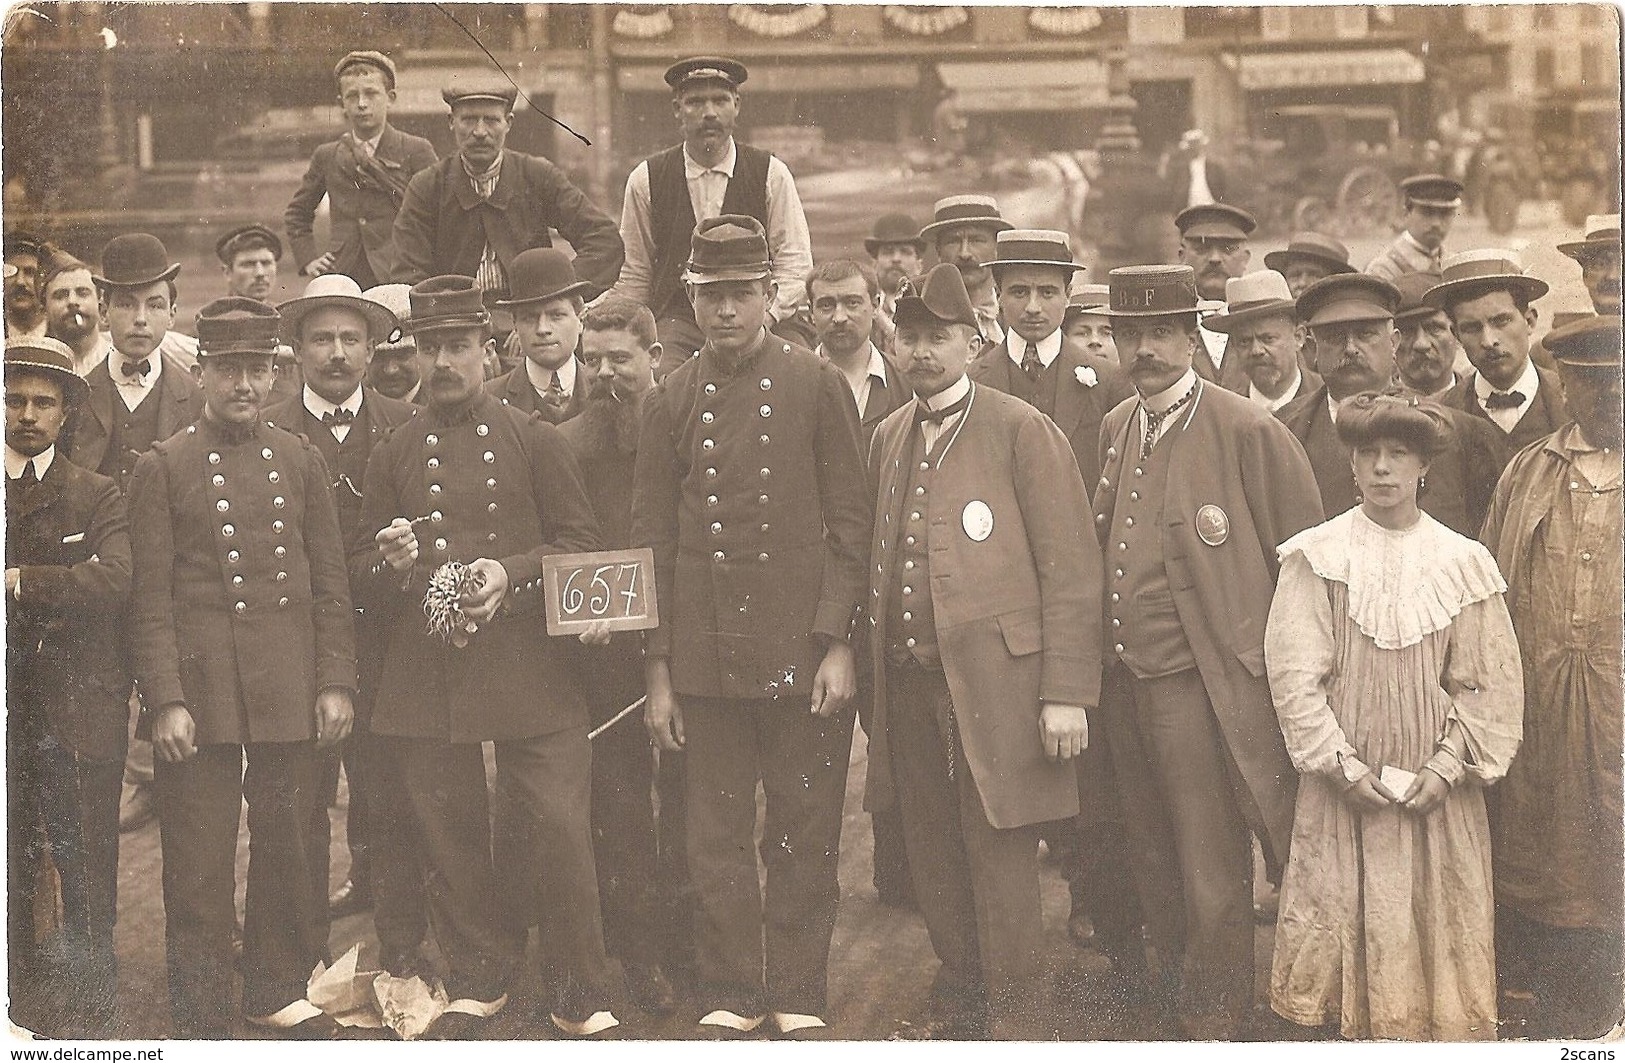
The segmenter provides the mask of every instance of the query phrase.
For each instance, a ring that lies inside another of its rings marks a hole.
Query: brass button
[[[430,456],[426,461],[426,467],[430,469],[435,469],[439,468],[441,463],[439,458],[436,456]]]
[[[244,585],[246,579],[240,574],[234,574],[232,577],[231,582],[234,587],[240,587]]]
[[[1121,627],[1121,619],[1113,617],[1111,622],[1113,627],[1117,628]]]
[[[282,520],[279,519],[272,522],[272,530],[276,533],[280,533],[284,531],[285,525]]]
[[[494,463],[495,459],[494,453],[490,451],[487,451],[482,454],[482,460],[486,463]]]
[[[247,608],[246,603],[242,601],[237,601],[234,606],[234,610],[239,614],[245,613]]]
[[[485,437],[489,435],[490,431],[488,425],[482,423],[477,425],[476,430],[476,434],[480,437]]]
[[[1134,474],[1137,478],[1143,476],[1144,472],[1143,468],[1138,467],[1134,470]]]
[[[706,383],[703,388],[705,395],[714,395],[717,391],[717,386],[713,383]]]
[[[222,526],[221,530],[222,536],[229,538],[235,536],[235,530],[233,525],[227,523]]]
[[[1127,527],[1134,527],[1135,522],[1133,517],[1126,517],[1125,522]]]
[[[1130,501],[1137,501],[1141,498],[1137,491],[1131,491],[1130,496]]]
[[[912,613],[908,611],[904,611],[902,614],[902,619],[907,622],[912,620]]]
[[[228,500],[224,499],[221,499],[216,502],[216,508],[218,512],[225,513],[230,510],[230,504]]]
[[[1119,579],[1124,578],[1124,570],[1121,568],[1117,568],[1115,571],[1115,577]]]
[[[770,529],[770,525],[764,522],[760,527],[760,531],[764,534],[768,533]]]
[[[708,410],[701,413],[701,422],[708,425],[714,422],[715,418],[714,414]]]
[[[273,469],[267,473],[268,482],[275,484],[280,481],[280,476],[278,471]]]
[[[701,444],[702,450],[709,451],[715,448],[715,444],[714,440],[708,438],[703,440]]]
[[[723,526],[721,522],[713,522],[710,526],[710,530],[711,534],[716,535],[721,533],[723,529]]]
[[[769,503],[769,497],[766,493],[759,495],[758,499],[759,503],[765,505]]]
[[[720,550],[713,552],[713,557],[714,561],[720,562],[725,560],[725,553]]]
[[[286,547],[280,545],[275,547],[273,552],[275,557],[279,559],[285,558],[287,553]]]
[[[443,552],[447,550],[448,544],[446,538],[438,538],[434,540],[434,546],[435,550]]]
[[[228,550],[227,559],[229,563],[237,563],[240,559],[240,552],[234,549],[229,551]]]
[[[1122,596],[1117,592],[1113,592],[1110,596],[1110,600],[1114,603],[1120,602]]]
[[[489,513],[496,513],[498,506],[496,502],[489,503],[487,508]]]
[[[262,449],[261,453],[263,458],[270,461],[273,457],[273,451],[268,447]]]
[[[278,571],[275,577],[276,582],[282,583],[287,581],[288,577],[288,573],[285,571]]]
[[[770,378],[762,378],[759,385],[761,390],[765,392],[771,390],[772,386],[772,382]]]
[[[219,474],[215,474],[211,479],[212,486],[219,488],[224,486],[226,481],[223,475]]]
[[[439,441],[438,436],[432,433],[430,433],[424,438],[427,445],[432,447],[437,445]]]
[[[769,444],[770,440],[770,436],[765,433],[759,436],[759,443],[764,446]]]
[[[714,468],[707,468],[705,471],[705,476],[709,479],[713,480],[717,478],[718,474],[717,470]]]
[[[769,553],[763,552],[758,554],[758,562],[765,562],[769,561]]]
[[[432,523],[441,523],[445,520],[442,511],[435,510],[430,513],[430,519]]]
[[[766,480],[771,477],[771,469],[764,467],[759,470],[759,475],[761,479]]]
[[[911,535],[905,538],[905,544],[910,546],[915,545],[916,541],[915,537]]]
[[[913,594],[913,588],[909,585],[905,585],[902,589],[903,595],[908,596]]]
[[[772,406],[765,404],[759,408],[759,413],[761,417],[766,418],[770,417],[772,413]]]
[[[493,490],[497,487],[497,481],[493,478],[488,478],[486,482],[487,488]]]
[[[1120,654],[1125,651],[1125,646],[1121,643],[1117,643],[1114,647],[1115,652]]]
[[[917,639],[910,637],[905,640],[905,646],[908,648],[914,648],[917,644]]]
[[[920,471],[930,471],[930,464],[926,461],[922,461],[919,466]]]
[[[1127,542],[1121,542],[1117,545],[1120,551],[1126,551],[1127,547]]]
[[[285,499],[281,496],[276,496],[273,500],[273,507],[277,509],[285,508]]]
[[[279,607],[286,607],[289,603],[289,599],[286,597],[280,597],[278,601]]]
[[[706,499],[706,504],[709,506],[715,506],[720,503],[717,495],[709,495]]]
[[[1101,524],[1105,522],[1107,518],[1105,514],[1097,514],[1095,518],[1097,524]]]
[[[219,453],[215,452],[210,452],[207,457],[208,462],[213,465],[218,465],[221,461],[221,457]]]
[[[441,485],[437,483],[433,483],[428,486],[428,491],[431,496],[437,496],[441,494],[443,489]]]

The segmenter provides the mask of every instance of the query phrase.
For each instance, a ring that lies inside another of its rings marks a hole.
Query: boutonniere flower
[[[1098,383],[1098,375],[1092,367],[1088,366],[1079,366],[1075,368],[1075,376],[1078,382],[1084,386],[1092,388]]]

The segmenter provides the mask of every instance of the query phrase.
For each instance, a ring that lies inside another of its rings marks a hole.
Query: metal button
[[[715,448],[715,444],[714,440],[708,438],[702,440],[701,447],[702,445],[702,450],[709,451]]]
[[[703,388],[705,395],[714,395],[717,391],[717,386],[713,383],[706,383]]]
[[[287,553],[286,547],[278,545],[280,546],[275,547],[273,552],[275,557],[279,559],[285,558]]]
[[[498,537],[496,532],[492,532],[487,535],[487,540],[489,543],[493,543],[497,542]]]
[[[1117,592],[1113,592],[1110,597],[1110,600],[1114,603],[1120,602],[1122,596]]]
[[[261,453],[263,458],[270,461],[273,457],[273,451],[268,447],[262,449]]]
[[[770,417],[772,413],[772,406],[765,404],[759,408],[759,413],[761,417],[766,418]]]
[[[768,533],[770,529],[770,525],[764,522],[760,527],[760,531],[764,534]]]
[[[758,554],[758,562],[765,562],[769,561],[769,553],[763,552]]]
[[[718,562],[725,561],[725,553],[720,550],[713,552],[713,560]]]
[[[285,571],[280,571],[276,573],[275,580],[280,583],[288,581],[288,573]]]
[[[242,614],[246,612],[247,607],[246,603],[242,601],[237,601],[234,606],[234,610],[239,614]]]
[[[1134,470],[1134,474],[1137,478],[1143,476],[1144,472],[1143,468],[1138,467]]]
[[[448,546],[446,538],[438,538],[434,540],[434,548],[438,551],[446,551]]]
[[[276,496],[273,500],[273,507],[277,509],[285,508],[285,499],[281,496]]]
[[[1117,452],[1114,446],[1109,446],[1106,453],[1107,459],[1115,458]]]
[[[908,648],[914,648],[917,643],[917,639],[910,637],[905,640],[905,646]]]
[[[441,485],[437,483],[433,483],[428,486],[428,491],[431,496],[437,496],[441,494],[443,489]]]
[[[721,522],[713,522],[710,526],[710,532],[714,535],[719,534],[723,531],[723,526]]]
[[[912,570],[917,566],[913,560],[909,560],[905,562],[904,567],[907,570]]]
[[[1111,622],[1113,627],[1117,628],[1121,627],[1121,619],[1113,617]]]
[[[1099,486],[1104,487],[1110,487],[1110,482],[1109,478],[1102,476],[1099,481]]]
[[[217,465],[221,462],[221,457],[219,453],[215,452],[210,452],[207,457],[207,459],[210,464]]]
[[[488,436],[490,432],[489,426],[482,423],[477,425],[476,430],[476,434],[480,437]]]
[[[442,523],[444,519],[443,511],[435,510],[430,513],[430,519],[432,523]]]
[[[911,513],[910,518],[911,521],[919,521],[921,518],[921,513],[917,511]]]
[[[430,432],[425,438],[425,442],[427,445],[432,447],[437,445],[439,441],[438,436]]]
[[[708,410],[701,413],[701,421],[705,424],[710,424],[714,422],[715,418],[714,414]]]
[[[912,613],[909,611],[904,611],[902,614],[903,621],[907,622],[912,620]]]
[[[231,582],[234,587],[240,587],[244,585],[246,579],[240,574],[234,574],[231,579]]]
[[[913,588],[909,585],[905,585],[902,589],[903,595],[908,596],[913,594]]]
[[[717,495],[709,495],[706,499],[706,504],[709,506],[715,506],[720,503]]]
[[[272,530],[276,533],[280,533],[284,530],[285,526],[284,522],[279,519],[272,522]]]
[[[436,469],[440,467],[441,461],[437,456],[430,456],[426,461],[426,467],[430,469]]]
[[[1133,517],[1128,517],[1124,520],[1127,527],[1134,527],[1135,522]]]
[[[218,512],[224,513],[229,512],[230,508],[229,500],[221,499],[216,501],[216,508]]]
[[[229,538],[235,535],[235,531],[234,526],[228,523],[223,525],[221,529],[221,534],[225,537]]]
[[[497,487],[497,481],[493,478],[489,478],[486,482],[487,488],[493,490]]]
[[[212,485],[217,488],[225,486],[225,479],[223,475],[215,474],[211,479]]]
[[[487,508],[489,513],[496,513],[498,506],[496,502],[489,503]]]
[[[1582,561],[1588,562],[1592,560],[1592,554],[1589,552],[1582,552],[1581,557]]]
[[[1121,551],[1126,551],[1127,547],[1127,542],[1120,542],[1118,545],[1118,549]]]
[[[905,544],[910,546],[915,545],[916,541],[915,537],[911,535],[905,538]]]
[[[761,390],[765,392],[771,390],[772,386],[772,382],[770,378],[762,378],[759,385]]]
[[[1119,579],[1124,578],[1124,570],[1121,568],[1117,568],[1115,571],[1115,577]]]
[[[930,471],[930,466],[929,462],[922,461],[919,466],[920,471]]]
[[[771,469],[764,467],[759,470],[759,475],[761,479],[766,480],[771,477]]]
[[[707,479],[715,480],[719,474],[715,468],[707,468],[705,471],[705,475]]]
[[[759,504],[765,505],[769,503],[769,497],[766,493],[759,495],[758,500]]]
[[[280,476],[277,470],[271,470],[267,476],[268,482],[275,484],[280,481]]]
[[[770,444],[770,435],[764,433],[759,436],[759,444],[764,446]]]
[[[1117,643],[1114,647],[1115,652],[1120,654],[1125,651],[1125,646],[1121,643]]]
[[[278,601],[279,607],[286,607],[289,603],[289,599],[286,597],[280,597]]]
[[[227,552],[227,562],[235,564],[240,560],[240,552],[234,549]]]
[[[1137,501],[1141,498],[1137,491],[1131,491],[1130,496],[1130,501]]]
[[[923,496],[926,492],[926,488],[922,485],[918,485],[915,489],[916,496]]]
[[[1103,524],[1107,518],[1106,514],[1097,514],[1095,518],[1097,524]]]
[[[494,463],[495,459],[494,453],[490,451],[487,451],[482,454],[482,460],[487,463]]]
[[[1569,488],[1572,490],[1579,490],[1580,484],[1576,481],[1571,481],[1569,484]]]

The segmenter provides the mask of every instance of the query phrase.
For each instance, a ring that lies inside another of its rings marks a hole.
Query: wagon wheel
[[[1295,203],[1292,213],[1292,228],[1294,232],[1312,231],[1328,233],[1328,224],[1332,215],[1332,208],[1323,198],[1316,196],[1303,196]]]
[[[1337,206],[1345,235],[1387,235],[1400,212],[1400,194],[1397,184],[1385,171],[1373,166],[1362,166],[1354,169],[1340,183],[1337,194]]]

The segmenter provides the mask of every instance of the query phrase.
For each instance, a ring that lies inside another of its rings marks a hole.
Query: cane
[[[647,700],[646,695],[641,697],[621,710],[613,717],[590,732],[588,736],[589,741],[597,737],[605,731],[619,722],[644,704]]]

